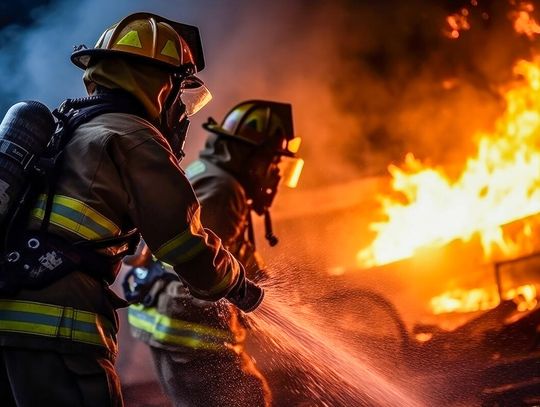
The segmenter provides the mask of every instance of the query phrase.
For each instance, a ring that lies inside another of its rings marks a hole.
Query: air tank
[[[40,157],[53,134],[56,126],[54,118],[48,107],[38,101],[24,101],[15,104],[7,111],[0,125],[0,226],[18,201],[20,196],[32,175],[31,169],[35,159]]]

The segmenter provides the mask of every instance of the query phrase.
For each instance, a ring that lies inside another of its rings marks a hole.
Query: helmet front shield
[[[212,94],[204,84],[202,80],[194,76],[189,76],[182,81],[180,92],[180,99],[185,107],[185,114],[189,117],[195,114],[211,101],[212,97]]]
[[[290,188],[296,188],[297,185],[304,166],[304,160],[298,157],[282,156],[280,161],[278,165],[280,178],[280,183]]]

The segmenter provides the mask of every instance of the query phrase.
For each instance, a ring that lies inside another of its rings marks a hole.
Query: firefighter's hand
[[[262,302],[264,295],[264,290],[252,281],[246,278],[242,268],[238,281],[230,292],[225,297],[228,301],[244,312],[247,313],[254,311]]]
[[[122,285],[124,291],[124,295],[127,301],[131,303],[141,303],[146,306],[153,306],[158,296],[165,288],[169,282],[178,280],[178,276],[174,273],[167,272],[164,266],[159,261],[153,261],[146,267],[134,267],[129,270],[124,277]]]

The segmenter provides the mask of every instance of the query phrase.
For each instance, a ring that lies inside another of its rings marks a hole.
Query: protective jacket
[[[118,236],[136,227],[157,258],[171,265],[194,296],[208,300],[215,300],[224,296],[236,282],[240,266],[211,231],[202,228],[199,216],[199,204],[190,185],[175,159],[165,138],[151,123],[135,115],[120,113],[108,113],[99,116],[78,127],[65,149],[54,191],[48,232],[72,242]],[[109,290],[107,281],[113,281],[120,264],[112,264],[107,271],[83,267],[43,288],[19,291],[16,295],[0,299],[0,345],[54,350],[58,352],[103,351],[110,355],[116,354],[117,319],[115,309],[126,304]],[[45,212],[45,195],[41,195],[35,205],[28,222],[28,229],[38,229]],[[118,246],[102,250],[105,256],[112,256],[122,248]],[[55,258],[49,258],[49,265],[54,266]]]
[[[163,293],[159,295],[155,307],[144,307],[140,305],[134,305],[129,308],[129,321],[134,336],[156,348],[167,349],[177,352],[191,352],[195,350],[218,351],[241,351],[245,330],[239,322],[238,310],[223,301],[212,303],[197,300],[191,297],[181,282],[173,282],[168,284]],[[201,218],[204,224],[211,228],[221,238],[224,245],[244,265],[248,278],[257,280],[264,266],[248,236],[249,226],[249,208],[244,190],[239,182],[228,172],[208,160],[202,158],[195,161],[186,168],[186,174],[193,186],[202,207]]]

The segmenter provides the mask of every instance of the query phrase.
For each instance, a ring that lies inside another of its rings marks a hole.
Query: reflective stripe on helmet
[[[193,323],[171,318],[158,312],[155,308],[146,308],[141,305],[131,305],[128,310],[128,322],[134,327],[152,335],[152,338],[158,342],[166,344],[179,345],[195,349],[218,350],[223,350],[226,343],[233,343],[233,335],[227,331],[214,328],[199,324]]]
[[[133,30],[131,31],[130,31],[125,35],[118,41],[117,41],[116,45],[120,45],[131,46],[137,48],[142,48],[142,45],[137,31]]]
[[[301,137],[296,137],[292,139],[287,141],[287,144],[286,149],[291,153],[296,154],[299,150],[301,143],[302,140]]]
[[[68,307],[35,302],[16,300],[0,300],[0,332],[9,332],[67,339],[78,342],[104,347],[111,353],[116,354],[117,348],[113,326],[107,319],[97,314]]]
[[[50,223],[67,230],[77,235],[89,240],[95,240],[120,234],[121,230],[117,225],[83,202],[63,195],[54,195],[50,219]],[[46,199],[46,195],[43,194],[39,196],[36,207],[32,210],[32,215],[40,221],[44,218]]]
[[[160,53],[161,55],[170,57],[179,61],[180,61],[180,57],[178,53],[178,51],[173,41],[169,40],[167,40],[167,41]]]

